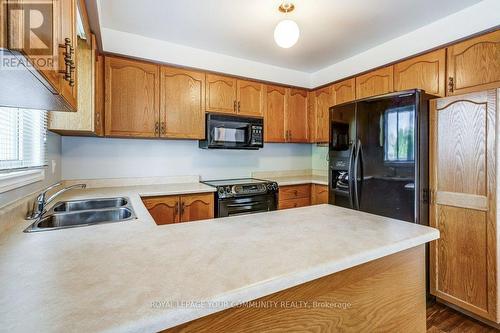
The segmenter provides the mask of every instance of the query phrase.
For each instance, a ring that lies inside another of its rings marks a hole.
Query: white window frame
[[[0,193],[2,193],[16,189],[36,182],[43,181],[45,178],[45,169],[32,169],[30,170],[15,171],[7,173],[0,173]]]

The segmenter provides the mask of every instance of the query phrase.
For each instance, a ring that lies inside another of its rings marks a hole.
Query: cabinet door
[[[356,77],[356,98],[359,99],[383,94],[388,93],[393,91],[393,66],[388,66],[365,74],[360,76]]]
[[[58,1],[54,1],[55,4],[59,3],[60,9],[60,16],[58,17],[60,30],[58,35],[59,39],[59,63],[61,72],[65,70],[65,63],[64,58],[65,44],[68,43],[73,51],[71,57],[74,63],[75,69],[71,71],[71,79],[68,80],[64,75],[60,75],[60,94],[76,111],[77,107],[77,91],[78,80],[76,67],[78,67],[77,40],[76,24],[77,20],[77,9],[76,0],[62,0]]]
[[[157,225],[169,224],[181,222],[180,221],[179,209],[180,205],[180,196],[165,196],[163,197],[155,197],[143,198],[143,202],[152,217]]]
[[[285,113],[286,91],[285,87],[274,86],[268,85],[266,91],[266,102],[267,106],[265,114],[265,119],[264,123],[265,127],[264,134],[265,138],[265,142],[286,142],[285,127]]]
[[[417,88],[424,90],[428,93],[439,96],[445,96],[445,71],[446,49],[442,49],[398,63],[394,65],[394,91],[400,91]]]
[[[323,204],[327,204],[328,202],[328,186],[324,185],[312,184],[311,187],[311,203],[312,205]]]
[[[500,29],[496,31],[476,38],[470,39],[447,48],[448,59],[447,64],[448,82],[447,95],[455,95],[497,87],[500,85]]]
[[[316,124],[316,128],[315,141],[318,143],[325,143],[329,142],[329,109],[332,105],[332,87],[330,86],[317,90],[315,93],[315,101],[316,117],[317,121]]]
[[[353,101],[356,99],[356,83],[355,78],[351,78],[334,84],[332,90],[333,100],[333,104],[336,105]]]
[[[206,111],[209,112],[232,113],[236,113],[237,106],[236,85],[236,79],[228,77],[212,74],[206,74]]]
[[[286,112],[287,121],[288,139],[289,142],[303,143],[307,143],[309,137],[307,107],[307,91],[300,89],[288,89],[288,98]]]
[[[181,195],[181,216],[180,221],[183,222],[214,218],[214,193],[207,193],[203,194]]]
[[[144,62],[114,57],[105,57],[105,134],[108,136],[129,137],[157,137],[159,134],[159,69],[158,65]]]
[[[310,198],[311,196],[311,188],[310,184],[302,184],[304,185],[299,185],[281,186],[279,190],[279,201],[286,200],[304,198]]]
[[[204,110],[205,96],[205,74],[200,72],[190,71],[162,66],[161,68],[160,91],[160,131],[162,137],[185,139],[203,139],[205,136],[205,114]]]
[[[264,84],[243,80],[237,80],[237,102],[238,100],[237,109],[238,113],[242,115],[255,116],[263,116],[264,104]]]
[[[431,243],[430,258],[431,293],[447,301],[482,317],[497,322],[497,249],[496,192],[496,147],[495,140],[498,93],[495,89],[471,94],[434,100],[430,101],[430,186],[431,190],[430,225],[440,230],[440,239]]]

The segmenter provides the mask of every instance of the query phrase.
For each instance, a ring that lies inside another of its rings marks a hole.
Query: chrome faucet
[[[37,197],[30,212],[29,211],[26,220],[32,220],[36,219],[40,217],[44,214],[46,210],[46,206],[51,202],[58,196],[69,190],[77,188],[81,188],[82,189],[86,188],[86,184],[77,184],[63,188],[52,195],[47,199],[46,198],[47,192],[61,185],[61,182],[56,183],[44,189]]]

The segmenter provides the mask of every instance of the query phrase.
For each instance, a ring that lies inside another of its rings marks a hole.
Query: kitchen
[[[500,82],[500,6],[495,0],[427,1],[385,1],[379,6],[358,1],[347,4],[336,1],[272,1],[257,3],[238,1],[184,2],[96,0],[2,1],[0,12],[0,87],[0,331],[227,332],[361,332],[441,332],[494,331],[500,328],[496,196],[497,116]]]

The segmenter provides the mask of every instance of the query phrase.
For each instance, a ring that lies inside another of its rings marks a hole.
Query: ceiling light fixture
[[[288,19],[284,19],[278,23],[274,31],[274,38],[277,45],[283,48],[289,48],[296,44],[299,38],[300,32],[299,28],[296,22],[292,20]],[[280,12],[287,14],[295,9],[294,4],[289,1],[284,0],[278,8]]]

